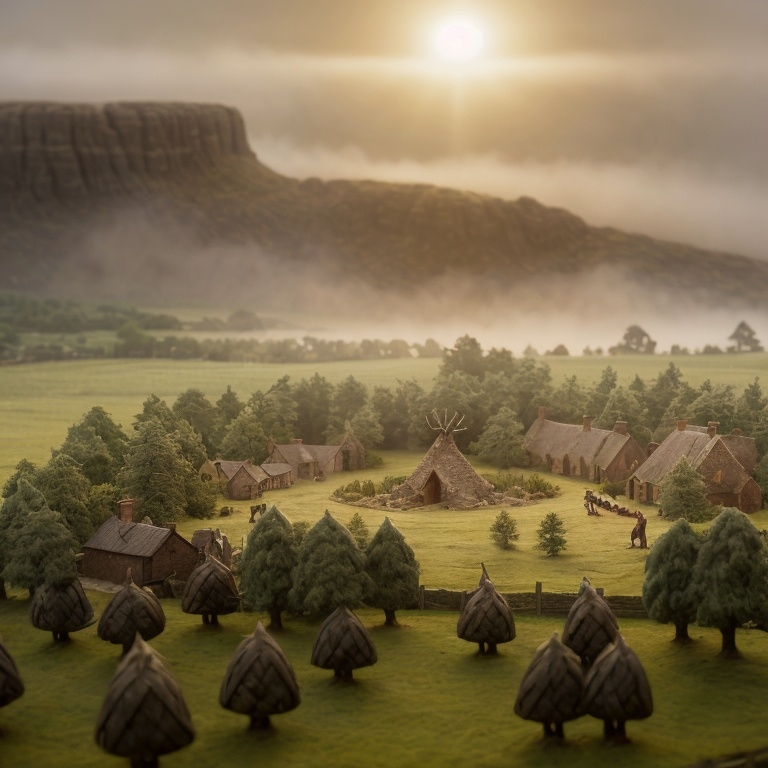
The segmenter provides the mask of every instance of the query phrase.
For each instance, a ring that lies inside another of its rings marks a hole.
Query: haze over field
[[[350,0],[225,0],[214,5],[202,0],[137,0],[125,5],[95,0],[6,0],[0,8],[0,99],[93,102],[129,100],[196,101],[232,105],[243,114],[251,146],[262,163],[288,176],[432,183],[514,199],[523,194],[576,213],[589,223],[767,260],[768,156],[763,150],[768,127],[768,6],[760,0],[658,0],[629,4],[603,0],[479,0],[475,2],[382,0],[361,3]],[[509,335],[543,349],[563,341],[572,350],[616,343],[627,324],[639,321],[664,348],[671,345],[725,344],[740,315],[715,311],[682,294],[673,304],[624,280],[620,271],[601,271],[587,283],[547,284],[521,295],[510,285],[506,296],[483,301],[482,292],[447,278],[385,305],[359,285],[340,276],[320,291],[311,270],[303,284],[261,283],[249,294],[255,304],[276,299],[307,311],[345,308],[353,318],[361,307],[399,332],[397,317],[407,308],[401,335],[411,338],[431,335],[449,344],[470,317],[487,342],[516,347]],[[114,254],[111,268],[129,281],[141,272],[135,260],[169,246],[146,237],[127,255],[117,248],[126,228],[95,234],[97,246]],[[460,18],[482,37],[470,55],[435,49],[434,34],[446,20]],[[761,312],[743,315],[766,341],[768,322]],[[178,238],[178,259],[209,259],[210,252],[197,255]],[[414,305],[424,331],[412,332]],[[348,329],[343,318],[328,335]],[[201,284],[199,300],[212,298]],[[83,289],[82,273],[72,278]]]

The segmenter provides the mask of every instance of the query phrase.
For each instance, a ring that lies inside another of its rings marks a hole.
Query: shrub
[[[554,556],[566,548],[565,528],[562,519],[554,512],[550,512],[543,518],[537,531],[538,543],[535,548],[543,550],[547,556]]]
[[[503,549],[514,549],[514,541],[518,540],[520,535],[517,530],[516,521],[510,517],[506,510],[501,510],[490,527],[491,539]]]
[[[619,496],[626,496],[626,482],[618,481],[606,481],[600,485],[600,492],[615,499]]]
[[[408,478],[405,476],[396,476],[386,475],[376,489],[376,493],[381,494],[385,494],[389,493],[397,486],[404,482]]]

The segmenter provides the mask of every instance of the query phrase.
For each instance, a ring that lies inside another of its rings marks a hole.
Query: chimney
[[[659,446],[660,444],[656,442],[649,442],[646,449],[646,455],[647,457],[651,455]]]
[[[627,433],[627,421],[616,421],[614,428],[614,432],[624,435],[628,434]]]
[[[546,419],[546,407],[542,406],[538,406],[538,420],[542,420]]]
[[[717,428],[720,422],[710,421],[709,420],[707,428],[707,433],[711,439],[713,437],[717,434]]]
[[[301,438],[295,438],[293,441],[294,444],[298,444],[299,445],[303,444],[303,439]]]
[[[678,419],[677,422],[677,430],[680,431],[685,431],[685,430],[687,426],[687,420],[685,419]]]
[[[168,522],[164,524],[164,527],[168,529],[173,532],[177,531],[176,530],[177,523],[175,522]]]
[[[591,431],[591,426],[593,418],[592,416],[586,416],[586,414],[583,418],[583,432],[587,432]]]
[[[267,448],[268,456],[270,456],[274,452],[276,445],[275,441],[274,441],[273,437],[269,436],[267,444]]]
[[[122,523],[133,523],[133,515],[134,499],[124,499],[117,502],[118,511],[118,517]]]

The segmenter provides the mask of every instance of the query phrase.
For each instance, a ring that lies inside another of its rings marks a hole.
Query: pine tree
[[[351,609],[361,604],[370,580],[365,571],[365,555],[358,547],[348,530],[331,516],[328,510],[305,536],[299,549],[297,566],[294,572],[294,584],[289,597],[296,608],[309,613],[329,614],[341,605]]]
[[[367,548],[365,569],[371,580],[365,599],[367,604],[384,610],[386,625],[397,626],[396,611],[414,605],[418,597],[419,581],[419,565],[411,548],[400,531],[386,518],[377,531]]]
[[[751,620],[762,626],[768,625],[768,560],[761,535],[746,515],[735,508],[725,508],[714,521],[698,555],[694,577],[701,590],[701,600],[697,614],[698,624],[717,627],[722,636],[721,657],[736,657],[740,655],[736,646],[736,629]]]
[[[520,535],[517,530],[516,521],[510,517],[509,513],[505,510],[501,510],[490,527],[491,539],[503,549],[514,549],[515,546],[513,542],[518,540]]]
[[[554,556],[566,548],[567,542],[565,536],[566,531],[562,519],[554,512],[550,512],[543,518],[537,531],[538,543],[535,547],[544,551],[547,556]]]
[[[356,512],[346,524],[346,527],[361,550],[365,551],[368,544],[368,540],[369,530],[364,520],[360,514]]]
[[[676,632],[674,640],[679,643],[689,641],[688,624],[695,621],[699,603],[699,584],[694,578],[694,571],[701,543],[701,539],[685,519],[680,519],[652,545],[645,564],[645,579],[642,590],[643,602],[649,617],[663,623],[674,622]]]
[[[525,464],[525,452],[523,444],[523,426],[517,417],[516,413],[507,407],[503,407],[487,420],[483,431],[477,441],[470,445],[470,450],[476,454],[482,461],[504,469]]]
[[[673,468],[661,482],[659,497],[659,502],[663,511],[664,518],[668,520],[686,519],[690,522],[700,522],[712,519],[716,513],[716,509],[707,498],[707,487],[703,478],[690,464],[685,457],[681,457]]]
[[[282,629],[282,611],[289,607],[289,595],[292,585],[292,572],[297,563],[297,548],[294,536],[294,528],[288,519],[273,505],[260,517],[248,536],[246,547],[241,559],[240,572],[240,590],[243,594],[244,608],[253,611],[268,611],[270,618],[270,626],[276,629]]]

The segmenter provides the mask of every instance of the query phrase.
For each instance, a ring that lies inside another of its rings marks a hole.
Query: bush
[[[520,535],[517,530],[516,521],[510,517],[506,510],[501,510],[490,527],[491,539],[503,549],[514,549],[514,541],[518,540]]]
[[[384,462],[383,458],[377,454],[367,453],[366,456],[366,468],[378,468],[383,466]]]
[[[626,482],[618,481],[606,481],[599,486],[601,493],[605,494],[615,499],[619,496],[626,496]]]
[[[483,477],[491,483],[497,492],[513,496],[522,497],[527,493],[532,494],[536,493],[548,498],[553,498],[560,494],[559,486],[552,484],[536,472],[526,477],[522,473],[516,474],[505,472],[501,472],[494,474],[484,474]]]
[[[376,489],[376,493],[381,494],[388,494],[397,486],[403,483],[408,478],[405,476],[391,476],[389,475],[384,477],[384,479],[379,484]]]
[[[541,521],[537,534],[539,542],[534,548],[543,550],[547,556],[554,556],[566,548],[565,528],[562,519],[554,512],[550,512]]]

